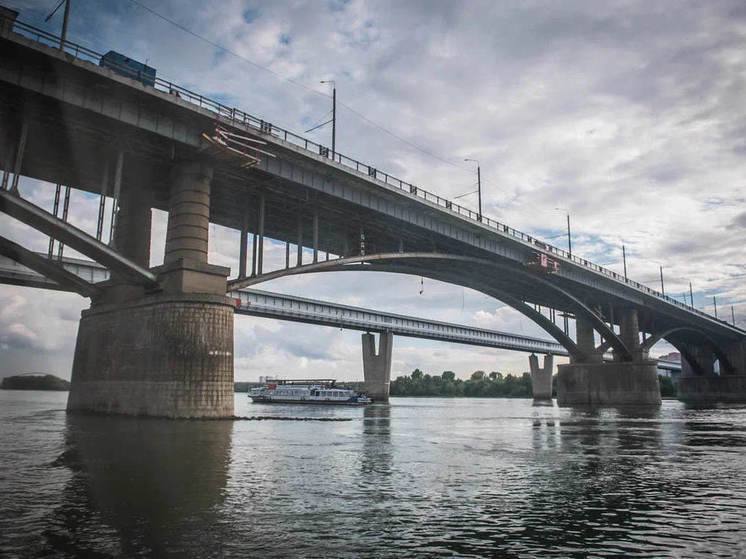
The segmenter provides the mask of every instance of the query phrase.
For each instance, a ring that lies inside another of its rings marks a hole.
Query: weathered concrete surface
[[[365,391],[374,402],[388,402],[389,398],[393,340],[393,335],[390,331],[380,334],[379,350],[376,354],[374,334],[366,333],[362,334],[362,345]]]
[[[578,316],[576,322],[576,330],[577,344],[578,348],[583,354],[588,361],[597,362],[602,362],[603,357],[600,353],[596,352],[595,336],[593,326],[591,322]]]
[[[151,191],[141,186],[132,185],[122,191],[119,200],[119,207],[115,221],[114,236],[114,247],[119,253],[143,267],[148,268],[150,264],[151,224],[152,220],[151,199]]]
[[[631,362],[579,363],[558,366],[557,401],[560,406],[577,405],[660,405],[661,400],[656,361],[651,361]]]
[[[678,398],[683,401],[690,403],[713,403],[717,402],[730,403],[741,403],[746,402],[746,375],[727,375],[687,376],[681,375],[677,386]]]
[[[82,313],[73,363],[72,382],[67,409],[73,412],[94,412],[112,414],[159,416],[174,418],[207,417],[228,417],[233,415],[233,303],[225,296],[191,295],[150,296],[132,304],[96,305]]]
[[[534,354],[530,354],[529,359],[532,387],[532,393],[535,400],[552,400],[552,377],[554,369],[553,362],[553,355],[547,355],[544,357],[543,366],[539,367],[538,357]]]
[[[210,193],[213,170],[209,165],[198,161],[180,163],[173,169],[170,190],[169,211],[164,262],[168,264],[183,259],[207,263],[209,230],[210,204]]]

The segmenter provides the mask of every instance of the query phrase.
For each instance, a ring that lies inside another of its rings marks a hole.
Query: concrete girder
[[[0,211],[5,213],[43,233],[57,239],[75,250],[108,268],[113,276],[118,276],[128,281],[148,287],[154,288],[158,286],[157,278],[152,272],[124,257],[112,248],[90,235],[33,204],[8,191],[0,191]]]
[[[65,269],[56,262],[43,257],[0,235],[0,254],[7,257],[32,270],[54,281],[64,287],[85,297],[94,298],[100,294],[100,288]]]

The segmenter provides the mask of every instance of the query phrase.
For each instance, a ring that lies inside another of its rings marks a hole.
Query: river
[[[746,557],[746,405],[695,410],[669,400],[658,410],[608,409],[593,411],[534,405],[529,399],[392,399],[390,406],[338,409],[249,404],[246,394],[236,394],[237,415],[345,419],[341,421],[180,421],[65,415],[66,393],[0,391],[0,557],[166,557],[388,557],[395,556],[524,557],[545,556]]]

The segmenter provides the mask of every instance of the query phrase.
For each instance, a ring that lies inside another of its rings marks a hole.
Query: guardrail
[[[473,211],[421,188],[338,152],[334,152],[329,148],[243,111],[203,96],[157,76],[153,87],[157,90],[177,96],[182,99],[216,114],[217,119],[237,127],[241,127],[285,141],[315,154],[326,157],[368,178],[410,193],[436,205],[443,209],[529,244],[533,248],[561,258],[636,289],[644,293],[706,318],[730,326],[728,322],[648,287],[613,271],[544,242],[537,238]],[[62,50],[78,59],[98,64],[103,54],[66,40],[62,46],[60,37],[16,20],[12,22],[13,31],[43,44]],[[127,66],[116,69],[129,74],[137,80],[137,73]]]

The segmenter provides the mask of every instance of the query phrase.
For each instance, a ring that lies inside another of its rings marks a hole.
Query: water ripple
[[[118,557],[123,556],[234,557],[413,557],[432,556],[485,557],[746,557],[746,459],[746,406],[692,409],[675,402],[665,402],[661,410],[562,410],[521,400],[394,400],[391,406],[314,410],[248,404],[245,395],[237,395],[237,414],[248,417],[303,419],[307,421],[241,421],[181,422],[64,415],[64,400],[24,393],[22,402],[0,392],[0,490],[0,554],[4,557]]]

